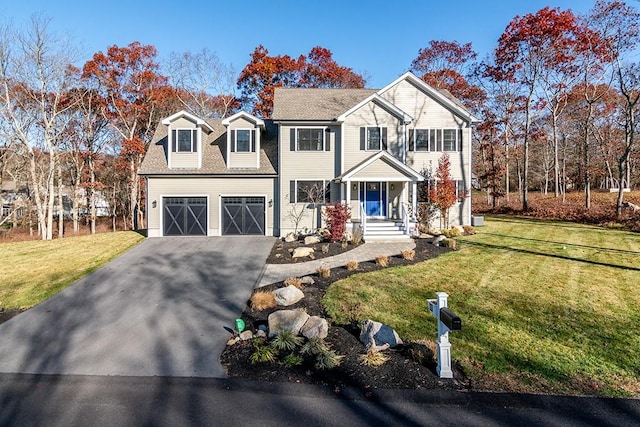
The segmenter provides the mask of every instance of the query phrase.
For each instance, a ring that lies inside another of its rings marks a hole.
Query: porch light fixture
[[[273,199],[269,199],[268,203],[268,207],[270,207],[270,209],[273,205]]]
[[[154,210],[157,206],[157,202],[158,201],[154,200],[152,202],[152,208],[154,208]]]
[[[390,185],[390,189],[392,192],[395,188],[393,183],[391,184]]]
[[[353,183],[353,191],[357,191],[357,183]]]

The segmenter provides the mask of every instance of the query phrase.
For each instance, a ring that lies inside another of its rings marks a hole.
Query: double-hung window
[[[174,129],[171,131],[172,145],[172,152],[197,152],[197,130],[193,129]]]
[[[415,129],[414,133],[415,141],[414,140],[415,147],[415,151],[429,151],[429,129]]]
[[[324,203],[330,200],[330,182],[326,180],[300,180],[295,182],[296,197],[295,201],[299,203]]]
[[[236,145],[235,150],[237,152],[251,152],[251,131],[247,129],[235,129],[236,135],[235,141]]]
[[[296,151],[324,151],[324,128],[296,128]]]
[[[381,150],[382,144],[382,133],[380,127],[366,127],[366,144],[367,142],[366,149],[369,150]]]
[[[458,133],[456,129],[443,129],[443,147],[444,151],[458,151],[458,142],[457,137]]]

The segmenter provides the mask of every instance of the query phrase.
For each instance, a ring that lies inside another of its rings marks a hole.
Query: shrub
[[[267,309],[275,308],[277,306],[276,302],[275,297],[272,291],[263,290],[254,292],[250,300],[250,304],[253,310],[261,311]]]
[[[286,368],[290,368],[301,365],[302,364],[304,360],[301,356],[294,353],[291,353],[284,357],[280,364],[284,367]]]
[[[324,214],[326,221],[330,240],[335,241],[340,241],[345,236],[347,222],[351,217],[351,210],[349,205],[345,203],[336,203],[325,205]]]
[[[340,365],[341,360],[345,356],[338,355],[332,350],[327,349],[327,350],[321,352],[316,355],[316,361],[314,365],[316,369],[321,370],[332,369]]]
[[[250,359],[251,363],[253,364],[265,362],[275,362],[277,355],[277,351],[273,348],[266,344],[266,340],[262,338],[254,339],[252,343],[255,351],[251,354]]]
[[[457,237],[462,236],[462,232],[458,229],[456,228],[453,228],[449,229],[444,229],[440,232],[444,235],[449,238]]]
[[[457,241],[451,238],[447,238],[442,241],[442,245],[445,247],[450,248],[454,250],[457,250]]]
[[[285,286],[290,286],[292,285],[299,289],[303,289],[304,288],[304,284],[303,284],[301,279],[297,277],[289,277],[283,282]]]
[[[476,233],[475,228],[469,225],[463,225],[464,233],[466,235],[475,235]]]
[[[329,350],[327,345],[324,340],[318,337],[313,337],[306,342],[302,347],[300,353],[307,355],[316,355]]]
[[[361,364],[370,367],[376,367],[381,366],[389,360],[389,357],[381,352],[372,350],[370,350],[365,354],[361,354],[358,358]]]
[[[350,260],[352,261],[348,261],[346,265],[346,269],[349,271],[357,270],[359,266],[359,264],[357,260]]]
[[[292,351],[303,343],[303,338],[294,334],[290,331],[282,331],[275,337],[271,341],[270,345],[274,350],[279,351]]]
[[[317,270],[316,269],[318,275],[323,278],[329,278],[331,273],[331,272],[330,268],[326,267],[318,267]]]
[[[380,255],[376,257],[375,262],[382,267],[387,267],[388,265],[388,256],[384,255]]]
[[[351,239],[352,244],[357,246],[361,244],[363,239],[363,232],[361,226],[356,226],[358,227],[354,227],[352,234]]]
[[[327,254],[328,253],[330,248],[329,244],[324,244],[321,246],[321,250],[323,254]]]
[[[344,238],[341,241],[341,248],[344,250],[346,250],[348,246],[348,240]]]
[[[415,257],[415,250],[411,249],[407,249],[409,250],[402,250],[401,253],[402,258],[406,260],[413,260]]]

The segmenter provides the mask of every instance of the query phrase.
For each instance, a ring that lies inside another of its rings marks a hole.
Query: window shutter
[[[457,140],[458,147],[458,151],[462,151],[463,132],[463,129],[459,129],[458,136],[458,142]]]
[[[236,134],[235,130],[229,130],[230,134],[230,150],[231,152],[235,152],[235,138]]]
[[[325,131],[323,136],[324,140],[325,151],[330,151],[330,147],[331,133],[330,131],[328,132]]]
[[[387,150],[387,129],[386,127],[382,127],[381,130],[381,146],[383,150]]]
[[[256,145],[255,141],[256,137],[256,133],[255,129],[251,131],[251,146],[250,150],[251,152],[255,152],[256,150]]]
[[[291,128],[290,131],[290,151],[296,151],[296,130],[295,128]]]
[[[436,130],[437,146],[437,151],[441,152],[442,150],[443,152],[443,131],[442,129],[438,129]]]
[[[176,130],[171,130],[171,151],[173,152],[177,152],[177,145]]]
[[[196,129],[195,128],[192,132],[192,150],[193,152],[197,152],[198,138],[198,130]]]
[[[290,203],[295,203],[296,201],[296,193],[297,191],[296,186],[296,182],[297,181],[294,180],[290,181]]]
[[[415,151],[414,131],[414,129],[409,129],[408,149],[408,151]]]
[[[366,128],[364,127],[360,127],[360,150],[362,150],[362,151],[366,150]]]

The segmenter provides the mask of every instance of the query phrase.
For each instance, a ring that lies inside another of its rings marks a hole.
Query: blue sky
[[[27,25],[34,12],[51,19],[50,30],[63,35],[69,35],[81,50],[80,65],[95,53],[115,44],[123,46],[135,41],[156,46],[162,59],[172,52],[197,51],[206,48],[216,53],[222,62],[233,65],[237,73],[248,63],[250,53],[261,43],[273,54],[287,54],[295,56],[308,53],[312,47],[320,45],[331,50],[337,62],[369,77],[367,87],[382,87],[407,70],[421,47],[425,47],[430,40],[455,40],[461,43],[471,42],[481,57],[490,52],[512,17],[536,11],[546,6],[570,9],[577,13],[586,13],[595,2],[588,0],[469,0],[447,1],[438,0],[372,1],[326,0],[321,2],[307,1],[231,1],[223,2],[207,0],[158,1],[120,0],[101,1],[71,0],[0,0],[0,19],[10,21],[19,26]]]

